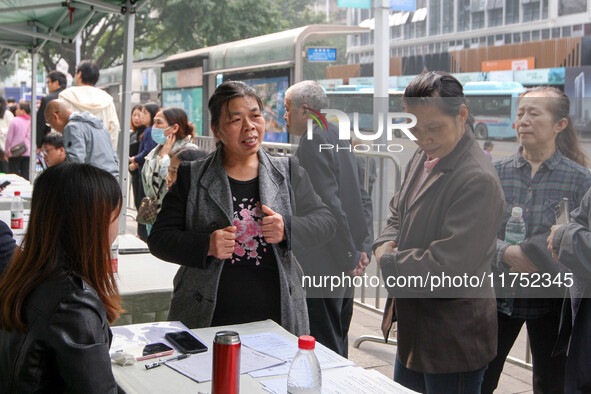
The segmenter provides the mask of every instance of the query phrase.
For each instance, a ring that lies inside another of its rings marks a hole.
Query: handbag
[[[157,190],[156,197],[144,197],[141,201],[136,217],[136,221],[141,224],[147,225],[148,224],[153,224],[156,220],[157,214],[161,204],[158,203],[158,197],[163,186],[167,182],[163,180]]]
[[[10,157],[15,158],[17,158],[21,156],[27,151],[27,147],[24,141],[10,148]],[[29,124],[29,127],[25,136],[25,140],[29,139],[30,134],[30,130],[31,126]]]

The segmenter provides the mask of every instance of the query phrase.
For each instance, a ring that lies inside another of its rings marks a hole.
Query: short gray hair
[[[325,92],[321,85],[315,81],[307,80],[298,83],[290,87],[288,90],[290,96],[290,100],[292,108],[298,108],[303,105],[308,105],[312,110],[319,111],[328,108],[328,100]]]

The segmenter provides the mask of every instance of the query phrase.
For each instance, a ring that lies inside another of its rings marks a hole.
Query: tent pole
[[[38,55],[37,49],[34,46],[31,50],[32,60],[32,67],[31,100],[30,104],[31,112],[30,145],[29,181],[33,183],[36,173],[36,153],[37,115],[37,101],[36,97],[37,87],[37,77]]]
[[[123,74],[123,89],[121,97],[122,102],[121,111],[121,129],[118,141],[119,175],[123,199],[119,221],[119,234],[125,234],[126,230],[126,216],[128,193],[129,170],[128,172],[129,142],[130,137],[129,130],[131,115],[132,66],[133,61],[135,12],[130,1],[127,1],[127,11],[125,14],[124,51]]]

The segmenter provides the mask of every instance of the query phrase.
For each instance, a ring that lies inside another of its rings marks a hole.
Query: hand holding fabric
[[[217,258],[222,260],[226,259],[231,258],[234,251],[235,246],[236,234],[236,226],[228,226],[226,228],[214,231],[210,236],[209,248],[208,252],[208,256],[213,256]]]
[[[397,247],[397,243],[393,241],[387,241],[375,249],[374,254],[376,257],[377,262],[381,267],[381,257],[382,257],[384,253],[393,252],[396,247]]]
[[[262,220],[262,233],[264,238],[267,243],[279,243],[285,239],[284,222],[283,218],[280,214],[275,212],[266,205],[262,205],[262,209],[266,216]]]

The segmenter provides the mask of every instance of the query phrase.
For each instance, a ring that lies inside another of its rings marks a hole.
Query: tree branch
[[[168,47],[163,50],[157,55],[149,57],[145,57],[139,60],[135,60],[138,62],[145,61],[149,61],[154,60],[165,54],[174,48],[179,39],[179,37],[177,37]]]

